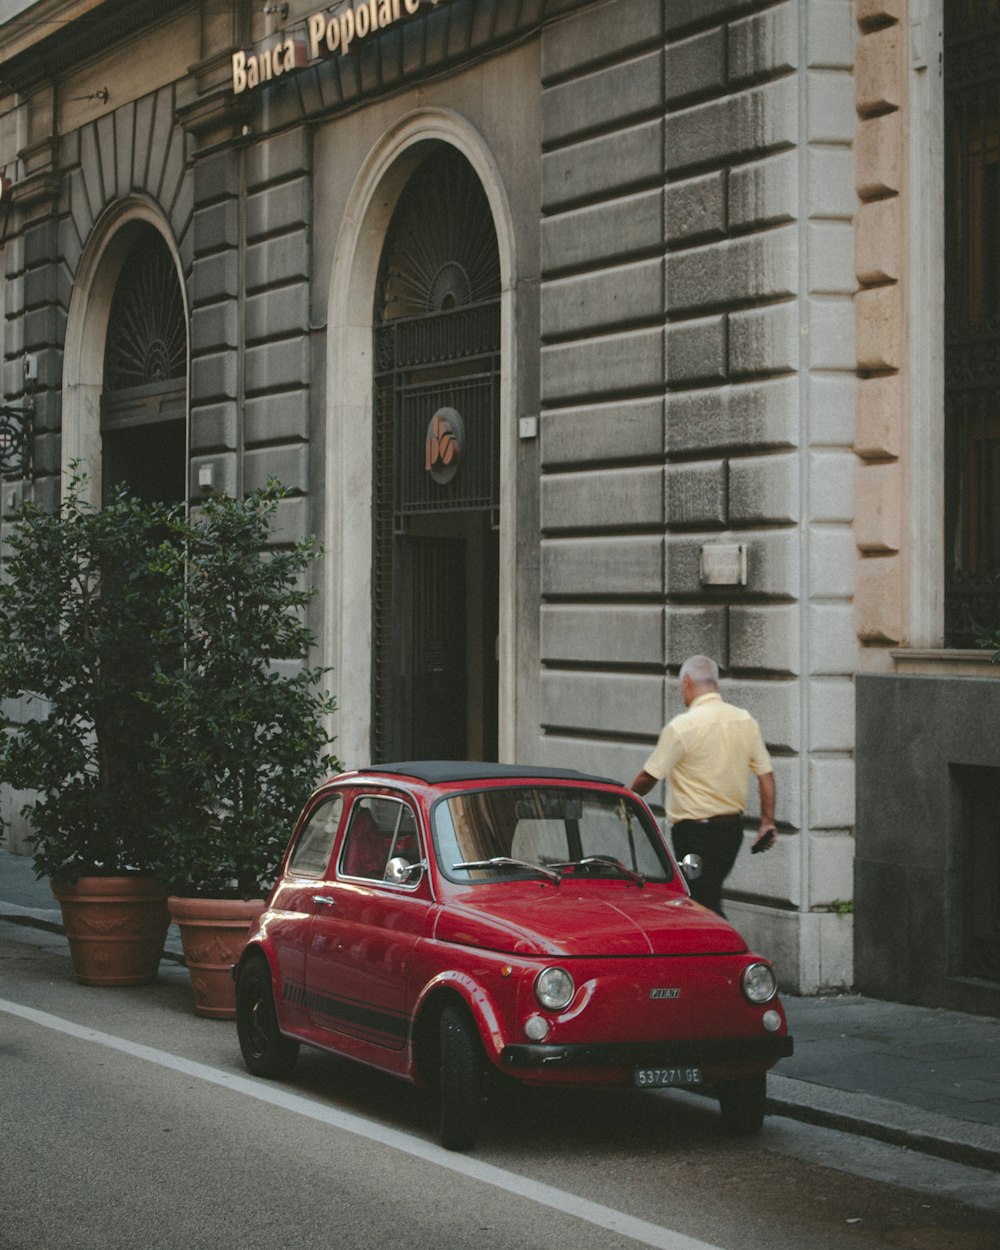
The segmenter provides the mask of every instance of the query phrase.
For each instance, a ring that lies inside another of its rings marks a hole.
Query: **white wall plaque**
[[[713,543],[702,545],[700,552],[700,580],[703,585],[747,585],[747,545],[732,543]]]

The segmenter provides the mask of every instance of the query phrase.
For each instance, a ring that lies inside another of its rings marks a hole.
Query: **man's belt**
[[[715,815],[703,818],[684,818],[680,821],[675,822],[675,824],[706,824],[730,822],[735,820],[742,819],[743,812],[734,812],[732,813]]]

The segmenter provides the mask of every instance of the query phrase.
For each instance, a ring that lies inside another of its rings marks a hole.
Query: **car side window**
[[[325,872],[339,825],[343,808],[343,796],[338,794],[316,806],[309,817],[300,834],[290,860],[289,867],[293,873],[321,877]]]
[[[368,796],[357,801],[352,810],[341,860],[341,873],[346,876],[383,880],[389,857],[402,856],[412,862],[419,860],[419,848],[415,818],[409,806],[398,800],[381,796]]]

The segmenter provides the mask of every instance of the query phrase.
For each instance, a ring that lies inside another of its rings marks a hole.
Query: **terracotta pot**
[[[190,972],[197,1014],[216,1019],[233,1019],[235,1015],[235,988],[231,975],[231,967],[238,960],[251,926],[265,906],[264,899],[244,900],[201,899],[171,896],[168,904],[171,917],[179,927],[186,964]]]
[[[50,881],[52,893],[60,905],[76,978],[81,984],[106,987],[147,984],[156,978],[169,921],[166,889],[155,877],[122,875],[117,877],[82,877],[73,885]]]

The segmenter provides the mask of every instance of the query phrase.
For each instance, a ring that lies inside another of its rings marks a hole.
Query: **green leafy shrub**
[[[305,666],[314,638],[304,619],[312,591],[305,588],[305,572],[319,551],[313,538],[284,548],[267,546],[282,491],[274,484],[242,501],[220,496],[207,501],[198,520],[173,524],[179,541],[162,546],[164,578],[173,586],[184,572],[187,588],[183,602],[173,606],[162,623],[171,647],[183,652],[183,665],[158,671],[152,700],[166,717],[154,740],[156,774],[167,791],[162,829],[164,874],[174,893],[196,896],[253,898],[267,893],[285,848],[295,814],[322,772],[339,768],[337,760],[322,755],[330,741],[324,720],[334,709],[334,700],[321,691],[322,671]]]
[[[26,502],[10,534],[0,593],[0,699],[21,701],[17,719],[0,737],[0,782],[37,794],[25,807],[36,872],[71,883],[83,875],[155,870],[159,862],[158,825],[160,795],[153,781],[153,742],[163,726],[163,711],[148,698],[154,672],[173,668],[180,662],[177,644],[158,629],[164,604],[180,598],[179,569],[161,555],[176,514],[162,504],[146,505],[118,490],[105,508],[92,508],[83,497],[83,478],[74,477],[56,514]]]
[[[7,700],[9,725],[0,736],[0,782],[34,795],[24,806],[37,874],[71,882],[84,875],[155,871],[179,894],[229,897],[259,897],[272,881],[296,812],[322,772],[340,767],[324,750],[332,742],[324,725],[335,704],[320,688],[324,673],[306,664],[314,639],[306,623],[306,570],[319,551],[311,538],[286,547],[272,546],[272,525],[283,491],[274,484],[244,499],[214,498],[192,519],[164,505],[142,503],[120,488],[104,508],[91,507],[83,497],[83,478],[73,479],[56,514],[27,503],[12,528],[0,592],[0,698]]]

